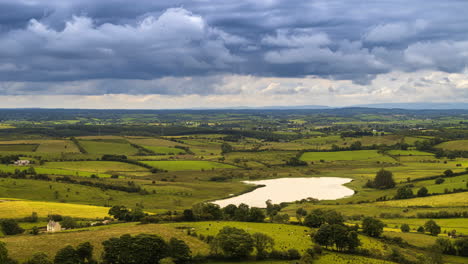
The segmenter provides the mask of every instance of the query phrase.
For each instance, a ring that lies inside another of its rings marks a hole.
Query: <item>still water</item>
[[[270,199],[274,204],[278,204],[282,202],[292,202],[310,197],[322,200],[333,200],[353,195],[355,191],[342,185],[353,180],[348,178],[328,177],[319,177],[317,178],[284,178],[264,180],[254,181],[242,181],[246,184],[265,185],[265,187],[258,188],[251,192],[230,198],[229,198],[212,202],[223,207],[230,204],[238,205],[242,203],[246,204],[252,207],[264,207],[266,206],[265,202]]]

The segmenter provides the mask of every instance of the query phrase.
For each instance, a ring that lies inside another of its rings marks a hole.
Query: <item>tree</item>
[[[332,236],[332,230],[331,225],[327,224],[324,224],[320,226],[320,227],[315,234],[314,233],[313,239],[316,243],[327,248],[330,246],[333,246],[334,242]]]
[[[453,176],[454,173],[453,172],[451,169],[448,169],[444,171],[444,175],[447,177]]]
[[[417,195],[419,197],[424,197],[428,195],[428,189],[426,187],[422,187],[418,190]]]
[[[108,264],[152,264],[168,256],[169,250],[168,245],[160,236],[149,234],[141,234],[134,236],[127,234],[117,238],[111,238],[102,243],[104,250],[102,255],[103,263]]]
[[[448,239],[446,238],[437,238],[436,242],[435,244],[440,247],[443,253],[445,254],[454,255],[456,254],[456,250],[453,243]]]
[[[58,251],[54,259],[54,264],[80,264],[80,258],[78,254],[74,248],[72,246],[68,245]]]
[[[233,151],[233,147],[229,144],[225,142],[223,144],[222,142],[221,149],[222,154],[231,152]]]
[[[362,226],[363,232],[369,236],[374,237],[378,237],[382,234],[384,226],[384,223],[381,221],[377,219],[375,219],[371,217],[365,217],[362,222]]]
[[[104,250],[102,257],[104,263],[109,264],[152,264],[168,256],[169,250],[167,243],[160,236],[147,234],[141,234],[134,236],[128,235],[123,235],[119,238],[112,238],[101,243],[103,244]]]
[[[17,262],[10,258],[8,254],[8,251],[5,245],[5,243],[0,241],[0,263],[5,264],[16,264]]]
[[[222,217],[222,212],[219,205],[211,203],[198,203],[200,204],[195,204],[192,208],[195,220],[220,220]]]
[[[248,205],[241,202],[235,211],[235,214],[234,219],[238,221],[247,221],[248,217],[249,217],[250,209]]]
[[[324,222],[325,224],[325,218],[324,213],[323,211],[319,209],[314,209],[316,210],[311,211],[311,213],[305,217],[303,224],[308,227],[316,228],[320,227]]]
[[[312,257],[309,253],[305,253],[305,255],[304,253],[299,261],[299,264],[313,264],[314,260],[313,255]]]
[[[411,188],[407,186],[403,186],[403,187],[398,188],[397,193],[394,198],[397,199],[408,199],[413,197],[414,196],[413,192]]]
[[[223,218],[226,220],[233,220],[235,218],[235,214],[237,209],[237,206],[233,204],[230,204],[221,209],[223,213]]]
[[[252,207],[249,212],[248,219],[246,219],[250,222],[264,222],[264,221],[266,217],[262,209],[254,207]]]
[[[223,255],[227,258],[238,259],[242,259],[248,256],[253,250],[253,240],[250,234],[245,231],[245,230],[232,227],[223,227],[219,232],[214,239],[214,241],[211,245],[214,252],[222,251]]]
[[[45,253],[39,252],[41,253],[36,253],[28,260],[23,264],[53,264],[53,263]]]
[[[190,249],[188,245],[182,240],[175,238],[171,238],[168,245],[169,247],[169,256],[173,259],[176,264],[181,264],[190,262],[191,258],[192,258],[191,254],[192,254]]]
[[[94,248],[90,242],[86,242],[79,244],[76,249],[76,251],[78,255],[81,262],[82,263],[92,263],[93,261],[93,248]]]
[[[15,220],[11,219],[6,219],[1,221],[1,227],[5,235],[13,235],[20,234],[24,232],[24,229],[21,228]]]
[[[348,244],[348,250],[353,251],[358,247],[361,245],[360,238],[359,240],[358,233],[355,231],[350,231],[348,234],[347,242]]]
[[[372,187],[382,189],[387,189],[395,187],[395,182],[393,179],[393,173],[384,169],[382,169],[377,172],[375,177],[370,187]]]
[[[400,227],[401,231],[406,233],[407,232],[411,231],[410,230],[410,228],[408,224],[402,224]]]
[[[183,212],[183,219],[186,221],[194,221],[195,218],[194,217],[193,211],[190,209],[185,209]]]
[[[253,245],[255,248],[257,252],[257,260],[266,259],[268,250],[272,250],[274,245],[274,239],[267,235],[262,233],[254,233],[252,236],[253,241]]]
[[[342,214],[334,210],[329,210],[324,213],[324,217],[325,221],[326,222],[331,225],[335,224],[342,225],[343,225],[344,221],[344,218]]]
[[[457,255],[465,257],[468,257],[468,237],[461,237],[463,238],[456,239],[454,243],[454,246],[457,252]]]
[[[424,225],[424,227],[425,231],[429,232],[431,235],[436,236],[441,233],[441,227],[438,225],[437,225],[435,221],[431,220],[428,220]]]
[[[302,217],[303,219],[306,215],[307,217],[307,211],[301,207],[297,209],[296,212],[296,217],[301,224],[302,222]]]
[[[60,223],[63,228],[68,229],[72,229],[77,227],[78,225],[75,220],[71,217],[67,216],[66,215]]]
[[[426,232],[425,231],[424,227],[420,226],[419,228],[418,226],[417,232],[422,233]]]
[[[439,178],[435,180],[435,184],[441,184],[445,182],[445,179],[441,178]]]

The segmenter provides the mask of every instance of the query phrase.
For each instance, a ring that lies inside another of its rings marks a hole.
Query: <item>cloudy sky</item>
[[[283,0],[133,0],[0,0],[0,108],[11,107],[122,108],[172,108],[285,105],[320,105],[343,106],[357,104],[395,102],[468,102],[468,0],[381,0],[377,1],[355,0]]]

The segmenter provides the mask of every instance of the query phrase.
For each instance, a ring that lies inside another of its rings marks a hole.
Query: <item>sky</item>
[[[133,0],[0,0],[0,108],[29,107],[70,108],[107,108],[156,109],[204,107],[323,105],[340,106],[360,104],[422,102],[468,102],[468,0],[381,0],[377,1],[357,0],[283,0]]]

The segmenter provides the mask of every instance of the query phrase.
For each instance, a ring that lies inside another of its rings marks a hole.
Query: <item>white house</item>
[[[47,225],[47,232],[54,232],[61,231],[61,226],[59,222],[56,222],[52,220],[51,219]]]
[[[30,161],[28,160],[18,160],[14,162],[15,165],[22,166],[26,166],[30,165]]]

